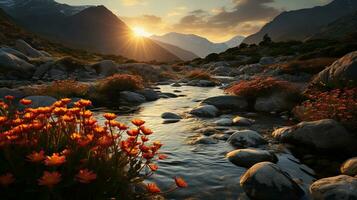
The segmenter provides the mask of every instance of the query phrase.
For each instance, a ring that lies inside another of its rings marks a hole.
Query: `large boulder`
[[[257,200],[297,200],[301,199],[304,195],[304,191],[300,188],[298,184],[294,182],[290,176],[285,172],[281,170],[279,166],[273,163],[269,162],[262,162],[256,164],[247,170],[245,174],[240,178],[240,184],[243,189],[249,198]]]
[[[0,50],[1,51],[11,54],[12,54],[23,60],[28,61],[29,61],[29,58],[21,52],[9,47],[4,46],[6,47],[1,47]]]
[[[348,175],[351,176],[356,176],[357,174],[357,157],[353,157],[355,158],[351,158],[346,161],[342,164],[340,169],[342,174]]]
[[[296,104],[288,94],[284,93],[273,93],[270,95],[262,97],[258,97],[256,100],[254,108],[256,111],[265,112],[273,112],[290,111]]]
[[[124,101],[124,103],[133,104],[140,104],[146,102],[146,98],[142,95],[134,92],[126,91],[122,91],[124,92],[120,92],[119,97],[120,99]]]
[[[274,154],[270,152],[265,150],[255,149],[239,149],[229,152],[226,156],[229,161],[238,166],[248,168],[252,166],[257,163],[266,161],[273,162],[275,162],[274,163],[278,161],[278,158]]]
[[[114,74],[118,72],[117,63],[111,60],[104,60],[97,63],[92,66],[100,76],[104,76],[104,77],[113,75]]]
[[[357,178],[345,175],[341,175],[333,177],[325,178],[318,180],[311,185],[310,187],[310,191],[312,196],[314,200],[353,200],[357,199]]]
[[[290,127],[284,127],[276,130],[272,133],[273,137],[283,142],[304,145],[304,147],[311,147],[321,151],[341,152],[352,152],[355,150],[357,141],[354,135],[350,133],[341,125],[337,122],[331,119],[326,119],[317,121],[309,122],[302,122],[294,126]]]
[[[50,106],[58,100],[54,98],[49,96],[28,96],[24,98],[32,101],[32,104],[30,104],[31,109],[32,108],[45,107]]]
[[[26,56],[34,58],[45,57],[48,55],[45,55],[40,51],[37,50],[23,40],[17,40],[15,44],[15,48],[19,51],[26,55]]]
[[[12,54],[2,51],[0,51],[0,73],[4,73],[5,75],[10,73],[17,77],[22,78],[30,78],[35,69],[34,65],[31,64],[27,62]]]
[[[315,79],[314,78],[313,83],[326,85],[331,86],[337,86],[352,85],[356,86],[357,84],[357,51],[348,54],[338,60],[317,75]]]
[[[267,143],[265,139],[258,133],[254,131],[250,130],[240,130],[242,131],[237,131],[230,136],[228,140],[229,143],[234,146],[238,148],[256,147],[260,145],[265,144]]]
[[[231,111],[229,112],[238,111],[242,111],[247,110],[248,106],[248,105],[247,101],[243,98],[235,96],[228,95],[225,95],[221,96],[211,97],[204,100],[201,104],[205,104],[212,105],[216,107],[220,110],[225,111]]]
[[[155,101],[159,99],[159,94],[155,91],[151,89],[143,89],[145,90],[136,91],[136,93],[138,93],[142,95],[146,98],[147,101]]]
[[[211,105],[201,105],[191,110],[189,113],[198,117],[209,118],[213,118],[217,116],[218,116],[219,111],[215,106]]]

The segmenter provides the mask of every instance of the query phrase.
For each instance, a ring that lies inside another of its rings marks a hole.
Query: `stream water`
[[[247,170],[234,165],[225,158],[226,153],[235,149],[225,141],[221,141],[217,144],[206,144],[192,145],[188,144],[188,137],[198,134],[193,130],[211,125],[216,119],[201,119],[193,117],[186,117],[179,122],[171,124],[162,124],[163,120],[160,115],[165,112],[171,112],[179,114],[184,114],[197,105],[199,101],[212,96],[222,95],[223,91],[217,87],[207,88],[184,86],[178,88],[167,85],[160,86],[161,92],[169,92],[174,93],[175,89],[182,91],[176,94],[185,96],[176,98],[162,99],[153,102],[149,102],[141,105],[141,110],[134,114],[123,115],[118,118],[121,122],[129,123],[132,118],[139,118],[146,121],[146,125],[154,130],[154,134],[150,137],[156,140],[160,140],[164,145],[161,152],[167,154],[169,158],[159,163],[159,169],[149,181],[153,181],[157,183],[162,190],[168,189],[173,183],[173,177],[178,176],[182,177],[188,182],[189,187],[185,189],[176,191],[165,197],[168,199],[195,199],[216,200],[220,199],[235,200],[244,192],[239,185],[240,176]],[[307,188],[306,186],[312,182],[313,177],[308,174],[313,174],[312,170],[302,164],[282,147],[278,147],[283,149],[277,153],[279,160],[278,164],[295,179],[299,180],[303,187]],[[273,117],[261,116],[256,118],[256,126],[251,128],[256,129],[263,125],[268,124],[272,126],[280,125],[284,122],[278,117]],[[101,116],[102,112],[96,112],[97,118],[104,120]],[[261,147],[267,149],[278,148],[268,145],[265,147]],[[229,127],[235,129],[239,129],[239,127]]]

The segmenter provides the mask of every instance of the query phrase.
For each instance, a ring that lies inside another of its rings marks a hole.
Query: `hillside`
[[[329,4],[312,8],[292,11],[282,13],[270,22],[263,27],[260,31],[246,38],[243,42],[249,44],[256,43],[256,44],[260,42],[265,34],[269,34],[270,37],[275,41],[300,40],[304,40],[310,36],[315,34],[320,31],[323,27],[336,20],[344,16],[352,13],[357,10],[357,1],[345,0],[335,0]]]
[[[29,0],[25,1],[16,1],[14,6],[5,9],[16,21],[27,29],[53,40],[74,48],[78,48],[97,53],[115,55],[122,55],[126,57],[140,61],[151,61],[153,60],[167,62],[176,61],[180,59],[157,44],[150,39],[144,38],[136,39],[133,35],[131,29],[114,14],[109,10],[103,6],[81,7],[76,7],[58,3],[52,0]]]
[[[198,56],[193,53],[178,47],[173,45],[168,44],[163,42],[157,41],[155,41],[156,43],[165,49],[178,57],[182,60],[185,61],[189,61],[198,58]]]

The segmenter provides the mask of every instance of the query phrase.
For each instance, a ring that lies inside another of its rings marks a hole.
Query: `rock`
[[[28,62],[29,60],[29,58],[25,55],[19,51],[16,50],[12,48],[6,47],[1,47],[0,50],[1,51],[14,55],[23,60]]]
[[[166,119],[182,119],[182,117],[174,113],[168,112],[166,112],[162,114],[161,117],[161,118]]]
[[[48,71],[48,76],[49,74],[50,79],[55,80],[63,80],[68,78],[68,74],[64,71],[60,69],[57,69],[53,68]]]
[[[211,137],[209,137],[201,136],[197,138],[190,143],[192,144],[217,144],[218,142],[218,140]]]
[[[212,81],[206,80],[199,80],[197,84],[197,86],[202,87],[212,87],[216,86],[216,83]]]
[[[338,176],[325,178],[318,180],[311,185],[310,187],[310,191],[312,196],[314,200],[353,200],[357,199],[357,178],[345,175],[340,175]]]
[[[32,101],[32,104],[29,105],[29,107],[34,108],[42,107],[46,107],[50,106],[57,101],[57,99],[49,96],[28,96],[24,98]]]
[[[216,134],[221,134],[219,133],[221,132],[216,129],[212,127],[206,127],[208,128],[203,128],[196,131],[197,132],[202,134],[206,136],[210,136]]]
[[[356,139],[353,134],[349,133],[344,127],[337,122],[331,119],[325,119],[317,121],[309,122],[302,122],[294,126],[281,128],[276,130],[272,133],[273,137],[277,139],[282,142],[290,143],[294,144],[305,145],[302,147],[311,147],[316,149],[320,151],[343,152],[352,152],[356,147]]]
[[[213,138],[219,140],[223,140],[224,141],[229,140],[227,139],[231,136],[230,135],[224,134],[215,134],[211,136]]]
[[[255,105],[254,107],[256,111],[265,112],[270,112],[274,111],[277,112],[290,110],[294,107],[296,103],[291,101],[291,98],[289,98],[288,94],[280,93],[274,93],[269,96],[263,97],[258,97],[256,100]]]
[[[143,95],[146,99],[148,101],[155,101],[159,99],[159,94],[155,91],[151,89],[143,89],[145,90],[136,91],[136,93]]]
[[[357,51],[348,54],[338,60],[324,70],[320,72],[312,82],[316,84],[321,84],[330,86],[341,86],[350,85],[357,86]]]
[[[13,73],[14,75],[15,76],[21,78],[30,78],[35,69],[34,65],[31,64],[23,60],[12,54],[2,51],[0,51],[0,71],[3,73]]]
[[[13,96],[18,100],[24,97],[26,95],[23,92],[17,89],[1,88],[0,89],[0,99],[4,99],[4,97],[8,95]]]
[[[265,69],[261,64],[257,63],[258,64],[253,64],[240,66],[238,70],[239,74],[254,75],[261,72]]]
[[[146,102],[146,98],[142,95],[134,92],[126,91],[120,92],[120,96],[119,94],[120,99],[127,103],[132,104],[140,104]]]
[[[169,124],[176,123],[180,121],[180,119],[165,119],[163,122],[163,124]]]
[[[233,69],[230,67],[224,66],[219,66],[215,68],[212,72],[212,74],[214,74],[220,76],[228,76],[232,73]]]
[[[262,162],[256,164],[247,170],[245,174],[240,178],[240,184],[243,189],[249,198],[257,200],[298,200],[304,196],[304,191],[300,188],[298,184],[294,182],[290,176],[285,172],[281,170],[279,166],[273,163],[269,162]]]
[[[176,83],[171,84],[172,87],[181,87],[181,84],[180,84],[176,82]]]
[[[353,157],[355,158],[351,158],[343,163],[340,169],[342,174],[348,175],[351,176],[356,176],[357,174],[357,157]]]
[[[262,57],[259,62],[259,64],[264,65],[268,65],[276,63],[276,61],[274,57]]]
[[[233,119],[233,124],[239,126],[250,126],[256,121],[254,120],[243,117],[238,116]]]
[[[279,160],[278,159],[274,154],[270,152],[265,150],[253,149],[238,149],[240,150],[236,150],[229,152],[226,156],[229,161],[238,166],[248,168],[252,166],[257,163],[267,161],[275,163]]]
[[[43,77],[49,70],[54,63],[53,61],[48,61],[50,62],[47,62],[37,67],[35,73],[33,75],[32,79],[37,80],[42,79]]]
[[[250,130],[240,130],[242,131],[237,131],[231,135],[229,139],[228,140],[229,143],[236,147],[240,148],[255,147],[267,143],[265,139],[258,133],[254,131]]]
[[[245,99],[240,97],[227,95],[222,95],[224,96],[218,96],[205,99],[202,103],[203,104],[213,105],[214,106],[220,110],[229,111],[231,112],[236,111],[243,111],[247,109],[248,108],[248,104],[246,100]]]
[[[218,116],[219,111],[215,106],[211,105],[204,105],[197,107],[191,110],[190,113],[190,114],[194,115],[198,117],[210,118],[214,118],[214,117]]]
[[[19,51],[26,55],[26,56],[34,58],[44,57],[46,55],[44,55],[39,51],[30,46],[30,45],[23,40],[17,40],[15,44],[15,48]]]
[[[117,64],[114,61],[110,60],[102,60],[104,61],[100,61],[100,62],[93,65],[92,68],[94,68],[97,73],[101,76],[108,77],[106,76],[110,76],[118,72]]]
[[[224,118],[220,119],[214,122],[216,124],[214,125],[221,126],[231,126],[232,124],[232,119],[228,118]]]
[[[177,98],[178,96],[178,95],[171,93],[160,93],[163,95],[167,96],[169,98]]]

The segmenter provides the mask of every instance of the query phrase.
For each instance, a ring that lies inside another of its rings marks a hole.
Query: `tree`
[[[272,43],[273,42],[269,35],[267,34],[266,33],[263,37],[263,41],[258,44],[261,46],[268,45]]]

